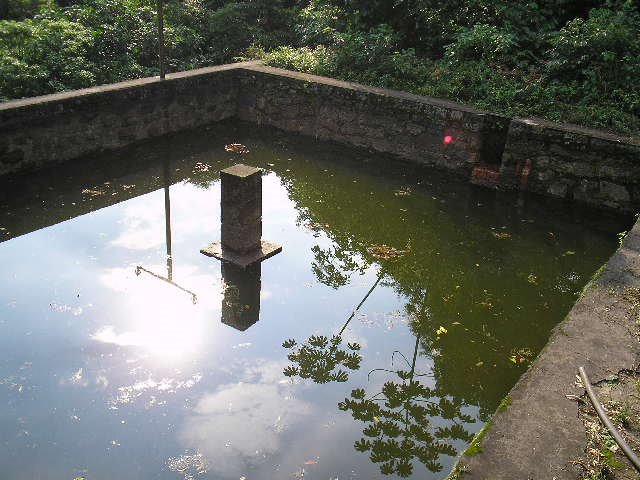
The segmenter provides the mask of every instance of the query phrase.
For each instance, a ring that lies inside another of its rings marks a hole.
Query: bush
[[[634,0],[541,0],[522,2],[501,0],[258,0],[165,0],[165,58],[168,72],[233,61],[242,56],[265,58],[270,65],[460,101],[509,115],[530,115],[629,132],[640,132],[638,116],[640,112],[640,11]],[[5,99],[158,74],[156,0],[0,0],[0,14],[20,20],[0,26],[0,95]]]
[[[41,9],[55,3],[53,0],[0,0],[0,20],[22,20],[27,18],[31,18]]]
[[[21,22],[11,21],[0,21],[0,96],[6,98],[16,98],[51,93],[69,88],[80,88],[92,85],[96,81],[92,65],[87,59],[93,45],[93,38],[90,31],[78,24],[62,18],[58,19],[27,19]]]
[[[271,65],[320,75],[333,76],[343,79],[378,86],[413,90],[427,72],[423,62],[418,59],[413,49],[398,50],[398,41],[390,27],[383,24],[367,32],[350,30],[337,36],[333,46],[320,45],[314,48],[305,47],[299,48],[281,47],[269,53],[264,57],[267,63]]]
[[[464,29],[459,33],[455,42],[445,47],[446,52],[445,56],[448,60],[453,61],[485,60],[489,62],[505,64],[512,63],[514,57],[514,53],[518,47],[513,34],[500,30],[496,26],[485,24],[479,24],[469,29]]]
[[[89,30],[94,40],[89,56],[93,63],[98,83],[109,83],[127,79],[156,74],[158,61],[157,57],[158,47],[157,41],[156,12],[148,5],[140,0],[106,0],[96,1],[84,0],[83,2],[72,6],[65,11],[65,16],[75,23]],[[165,33],[169,53],[172,45],[172,31],[169,27]]]
[[[284,46],[275,49],[264,56],[265,61],[270,65],[281,68],[319,75],[329,76],[336,73],[334,53],[325,46],[321,45],[314,48],[306,47],[297,48]]]
[[[640,14],[629,0],[620,9],[595,9],[591,11],[588,19],[575,19],[553,35],[546,68],[549,77],[557,80],[581,83],[587,90],[605,94],[618,88],[638,88],[637,80],[640,75]]]
[[[308,5],[300,10],[296,23],[296,30],[300,44],[313,47],[319,45],[331,45],[340,40],[341,33],[347,30],[347,28],[352,26],[349,21],[349,18],[344,9],[318,0],[311,0]]]

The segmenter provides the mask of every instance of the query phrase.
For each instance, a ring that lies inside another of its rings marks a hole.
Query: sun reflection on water
[[[185,278],[184,282],[194,286],[198,292],[206,292],[199,303],[194,305],[190,295],[176,288],[172,285],[152,277],[136,277],[134,272],[130,269],[111,269],[102,276],[103,283],[126,296],[123,307],[113,322],[106,322],[91,335],[92,340],[124,347],[138,347],[148,354],[173,361],[180,359],[192,358],[201,350],[211,328],[211,323],[219,314],[222,295],[222,288],[219,280],[214,280],[211,276],[194,274]]]

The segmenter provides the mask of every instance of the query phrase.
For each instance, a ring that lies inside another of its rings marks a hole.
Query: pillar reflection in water
[[[221,311],[223,323],[243,332],[259,320],[260,308],[261,276],[261,264],[258,263],[242,268],[229,262],[222,262],[222,274],[224,285],[224,294]]]

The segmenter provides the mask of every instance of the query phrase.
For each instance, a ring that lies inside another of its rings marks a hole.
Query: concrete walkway
[[[579,415],[577,402],[566,397],[584,395],[584,389],[575,382],[578,366],[584,366],[592,382],[595,383],[623,370],[636,370],[640,365],[640,340],[639,336],[640,288],[640,220],[627,235],[622,245],[590,283],[565,320],[555,328],[548,344],[525,375],[519,380],[483,434],[477,438],[474,455],[463,454],[452,478],[487,480],[554,480],[583,478],[584,471],[574,462],[584,456],[587,440],[584,424]]]

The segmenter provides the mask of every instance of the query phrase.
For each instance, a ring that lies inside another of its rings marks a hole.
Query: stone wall
[[[311,136],[321,140],[328,140],[391,154],[423,164],[442,167],[468,176],[477,165],[499,165],[501,152],[505,141],[509,119],[462,105],[400,92],[374,88],[346,82],[257,65],[240,72],[240,92],[237,117],[245,120]]]
[[[515,119],[511,121],[501,165],[501,186],[532,191],[538,193],[626,211],[633,211],[640,206],[640,145],[636,142],[597,131],[555,124],[539,120],[525,119]]]
[[[237,66],[221,66],[172,75],[162,82],[157,78],[149,78],[5,103],[0,105],[0,175],[39,168],[47,164],[68,160],[103,150],[121,147],[137,141],[225,119],[235,114],[237,89],[235,70]]]
[[[628,212],[640,208],[640,142],[595,131],[529,119],[511,119],[455,103],[263,66],[256,61],[170,74],[165,81],[152,78],[0,104],[0,175],[31,169],[104,150],[116,148],[141,140],[233,117],[314,137],[394,155],[400,158],[453,171],[474,183],[494,188],[525,190]]]

